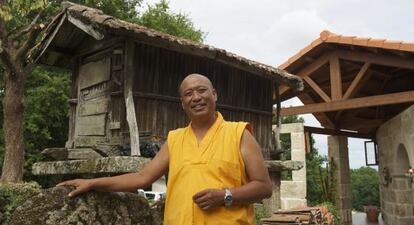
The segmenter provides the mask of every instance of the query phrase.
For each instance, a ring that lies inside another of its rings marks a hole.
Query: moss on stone
[[[38,194],[41,190],[41,186],[35,182],[31,182],[27,183],[0,183],[0,225],[6,222],[15,209],[29,198],[36,194]]]

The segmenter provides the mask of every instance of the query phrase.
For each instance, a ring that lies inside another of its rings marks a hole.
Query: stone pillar
[[[296,161],[303,162],[303,168],[296,171],[292,171],[292,181],[281,181],[281,209],[288,209],[300,207],[303,207],[307,205],[306,195],[307,191],[306,174],[306,149],[304,127],[303,123],[292,123],[290,124],[282,124],[281,130],[281,134],[290,134],[291,144],[291,160]]]
[[[272,185],[272,195],[270,198],[266,199],[263,200],[263,203],[266,210],[269,214],[270,215],[274,212],[280,209],[281,207],[280,187],[281,173],[278,171],[270,172],[269,170],[269,175],[271,179]]]
[[[351,185],[349,163],[348,148],[347,137],[341,136],[328,136],[328,155],[330,160],[333,160],[335,167],[334,176],[336,183],[336,197],[335,201],[340,213],[341,219],[342,224],[351,223],[352,221],[352,204]]]

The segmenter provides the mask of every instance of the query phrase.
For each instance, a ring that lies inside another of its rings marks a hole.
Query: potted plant
[[[379,211],[378,206],[374,205],[366,205],[368,206],[364,206],[364,210],[366,213],[368,222],[378,222]]]

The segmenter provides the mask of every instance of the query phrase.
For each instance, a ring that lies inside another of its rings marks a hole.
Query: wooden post
[[[131,156],[140,156],[139,141],[139,131],[136,118],[135,106],[133,96],[134,66],[133,68],[134,52],[134,42],[130,40],[127,40],[125,46],[125,60],[124,83],[124,94],[126,109],[126,115],[129,128],[130,141],[131,149]]]
[[[280,134],[281,120],[280,115],[281,105],[280,100],[279,85],[277,81],[271,81],[274,82],[272,86],[273,94],[273,99],[272,104],[277,106],[276,111],[273,115],[272,121],[276,119],[276,127],[273,131],[272,138],[273,140],[269,156],[272,159],[279,159],[279,154],[281,150],[280,138]],[[269,175],[271,180],[272,186],[272,196],[268,199],[263,200],[265,210],[271,214],[276,210],[280,209],[281,205],[280,189],[281,181],[281,171],[269,171]]]
[[[335,55],[330,58],[330,72],[331,92],[331,98],[333,101],[342,99],[342,82],[341,75],[339,58]]]

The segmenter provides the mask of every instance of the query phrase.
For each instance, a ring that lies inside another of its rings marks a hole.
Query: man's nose
[[[199,101],[201,99],[201,95],[199,93],[195,92],[193,94],[192,100],[195,101]]]

